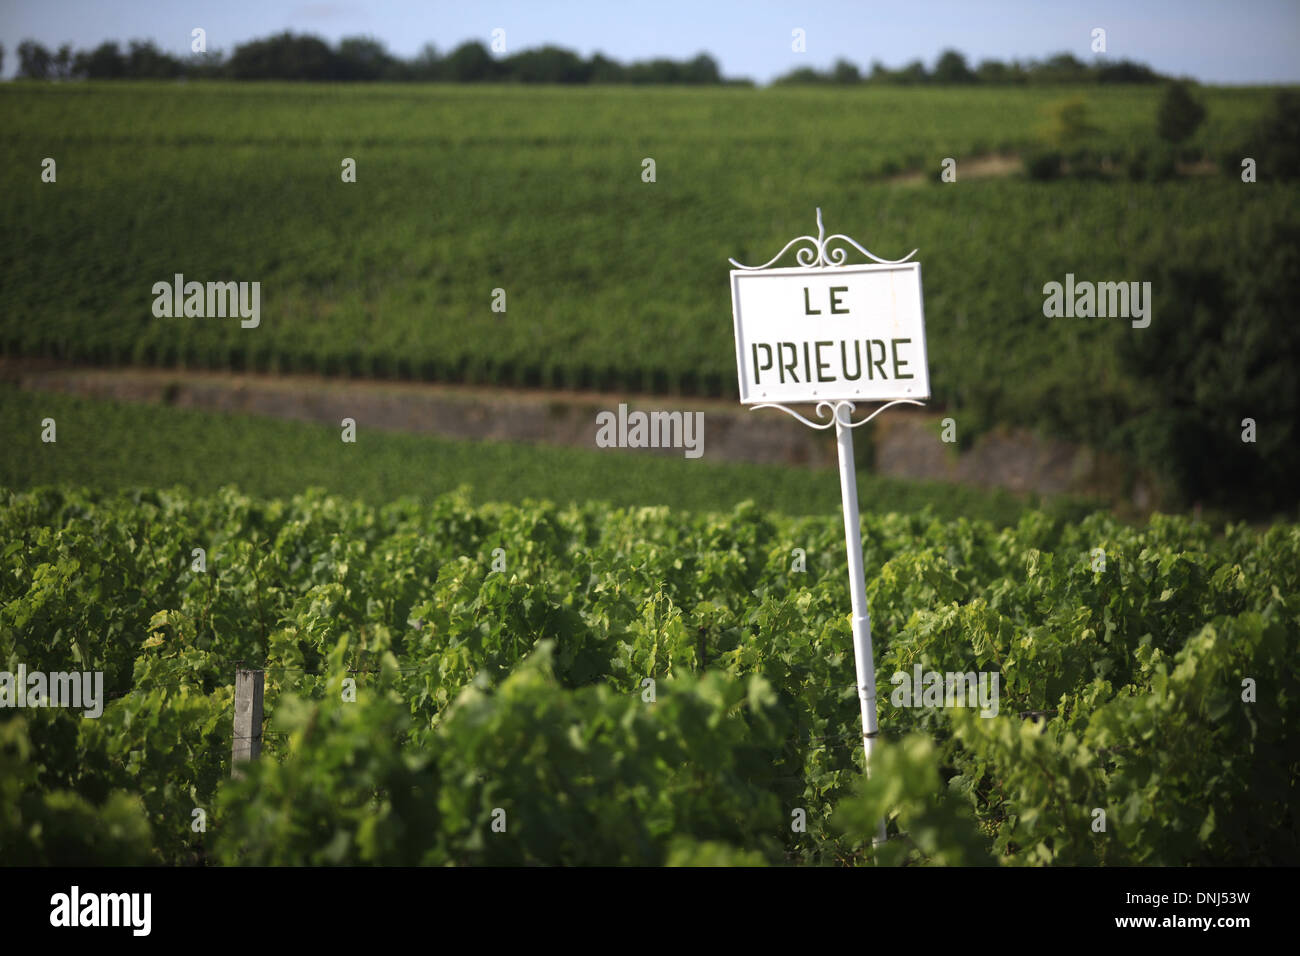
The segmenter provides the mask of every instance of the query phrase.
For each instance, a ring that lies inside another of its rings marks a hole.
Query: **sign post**
[[[731,283],[741,404],[757,408],[778,408],[816,430],[835,426],[849,576],[856,676],[868,776],[878,725],[875,673],[869,615],[866,598],[852,431],[894,404],[922,404],[930,395],[919,262],[909,262],[916,250],[899,260],[881,260],[846,235],[825,236],[820,209],[816,210],[818,233],[795,238],[763,266],[746,266],[732,259]],[[859,402],[884,401],[883,405],[858,422],[851,419]],[[814,403],[821,422],[813,422],[784,403]],[[853,246],[874,264],[846,266],[848,250],[837,241]],[[798,267],[771,268],[795,245]],[[885,821],[880,820],[872,842],[875,846],[886,840]]]

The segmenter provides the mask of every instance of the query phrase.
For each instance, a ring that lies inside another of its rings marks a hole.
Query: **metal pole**
[[[869,614],[866,599],[852,433],[847,420],[851,410],[847,403],[839,403],[835,409],[836,432],[852,610],[852,624],[858,696],[860,705],[867,776],[871,771],[871,758],[878,728],[876,702],[876,686]],[[881,819],[873,840],[873,847],[886,841],[885,821]]]

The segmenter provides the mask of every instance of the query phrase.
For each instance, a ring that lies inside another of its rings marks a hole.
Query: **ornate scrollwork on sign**
[[[848,400],[818,402],[816,406],[816,415],[820,418],[825,418],[829,415],[829,420],[820,423],[811,421],[785,405],[774,403],[764,403],[751,406],[751,409],[770,408],[780,409],[810,427],[821,430],[832,428],[838,422],[849,428],[855,428],[868,422],[889,407],[900,404],[909,404],[924,406],[923,402],[907,399],[902,399],[889,402],[881,406],[865,418],[856,422],[850,421],[856,405]]]
[[[908,261],[919,250],[915,249],[901,259],[891,260],[880,258],[846,235],[836,234],[826,237],[819,206],[817,212],[818,233],[816,237],[809,235],[798,237],[787,243],[774,257],[764,264],[755,266],[744,265],[733,258],[728,260],[737,268],[749,271],[767,269],[781,259],[789,249],[801,243],[807,244],[796,251],[796,259],[802,268],[830,268],[846,264],[848,250],[842,246],[831,248],[831,243],[841,240],[852,246],[873,262],[885,265],[897,265]]]
[[[795,257],[799,268],[810,270],[830,270],[847,265],[849,245],[871,262],[884,266],[901,266],[908,263],[918,250],[914,249],[905,256],[896,260],[884,259],[872,253],[854,239],[842,234],[825,235],[821,208],[816,208],[817,236],[805,235],[791,240],[771,259],[761,265],[751,266],[741,263],[734,258],[728,259],[736,269],[751,272],[766,270],[782,259],[792,248],[796,248]],[[901,398],[888,401],[859,421],[850,420],[856,409],[855,401],[847,399],[829,399],[816,402],[816,417],[821,421],[813,421],[783,403],[767,402],[751,405],[751,409],[768,408],[779,409],[809,427],[824,430],[839,426],[851,429],[865,424],[886,409],[901,404],[924,406],[924,401]],[[919,282],[918,278],[918,307],[919,311]]]

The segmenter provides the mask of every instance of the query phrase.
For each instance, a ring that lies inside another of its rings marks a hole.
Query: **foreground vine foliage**
[[[476,506],[455,495],[376,508],[317,492],[264,502],[229,489],[202,497],[175,490],[110,494],[44,489],[0,496],[0,670],[103,671],[107,701],[98,720],[63,708],[0,709],[0,856],[6,863],[447,864],[1263,864],[1300,862],[1296,805],[1300,695],[1300,525],[1215,530],[1187,519],[1158,516],[1139,529],[1099,514],[1071,524],[1031,511],[1014,528],[886,514],[862,519],[884,738],[869,779],[863,776],[842,534],[837,518],[786,518],[742,504],[726,515],[536,503]],[[996,717],[968,707],[897,707],[891,674],[922,671],[997,673],[1001,693]],[[266,670],[264,750],[240,780],[230,778],[233,684],[238,661]],[[878,816],[888,817],[891,841],[874,851],[868,839]]]

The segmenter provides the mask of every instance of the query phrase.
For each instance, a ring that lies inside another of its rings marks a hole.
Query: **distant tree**
[[[873,61],[869,78],[870,82],[879,84],[906,85],[928,82],[929,75],[922,61],[918,59],[897,70],[893,70],[885,66],[878,61]]]
[[[476,40],[461,44],[444,60],[445,78],[453,82],[479,82],[492,79],[499,74],[498,65],[484,45]]]
[[[48,49],[35,41],[27,40],[21,43],[18,48],[19,63],[18,76],[25,79],[44,80],[50,78],[53,63],[53,59]]]
[[[161,51],[150,41],[131,41],[125,60],[124,74],[133,78],[172,78],[181,74],[181,65],[179,60]]]
[[[1161,138],[1170,143],[1177,144],[1184,142],[1193,135],[1204,119],[1205,115],[1205,108],[1192,94],[1189,84],[1182,82],[1174,82],[1167,86],[1157,113],[1157,130]]]
[[[1011,83],[1016,84],[1025,84],[1029,82],[1030,76],[1030,65],[1018,59],[1014,59],[1008,66],[1009,78]]]
[[[390,75],[395,62],[380,41],[367,37],[350,37],[340,40],[336,56],[337,64],[336,78],[343,80],[377,80]]]
[[[1122,60],[1115,63],[1106,63],[1097,68],[1097,80],[1102,83],[1154,83],[1160,81],[1160,76],[1146,65],[1127,60]]]
[[[773,81],[774,85],[809,85],[826,84],[827,76],[810,67],[801,67],[779,76]]]
[[[412,79],[426,81],[432,81],[444,78],[444,60],[432,43],[426,43],[411,64],[410,74]]]
[[[325,42],[317,37],[286,32],[261,40],[251,41],[236,47],[226,66],[226,72],[233,79],[328,80],[338,78],[338,62],[334,53]]]
[[[632,63],[627,69],[627,77],[629,82],[647,84],[671,84],[681,82],[683,72],[681,65],[671,59],[657,58],[652,60]]]
[[[948,50],[943,52],[936,62],[932,76],[932,80],[937,83],[953,85],[970,83],[975,81],[976,77],[970,70],[964,56],[956,50]]]
[[[592,66],[572,51],[551,45],[523,51],[506,59],[501,65],[502,74],[509,79],[527,83],[564,84],[577,84],[589,82]]]
[[[3,73],[3,66],[5,50],[4,45],[0,42],[0,75],[4,74]]]
[[[229,75],[222,51],[213,49],[202,53],[193,53],[187,56],[181,63],[181,76],[186,78],[205,79],[216,79]]]
[[[721,80],[721,74],[717,62],[712,57],[705,53],[701,53],[686,63],[681,76],[682,81],[689,84],[704,85],[718,84]]]
[[[620,83],[626,81],[626,73],[623,65],[597,52],[591,59],[590,63],[591,71],[590,76],[593,83]]]
[[[984,60],[979,63],[975,71],[975,75],[978,80],[986,84],[1001,85],[1010,82],[1012,75],[1008,65],[998,60]]]
[[[73,57],[73,49],[70,44],[64,43],[53,56],[52,65],[52,75],[59,80],[66,80],[72,77]]]
[[[1069,53],[1060,53],[1039,64],[1032,65],[1030,72],[1031,78],[1039,81],[1055,83],[1085,83],[1090,77],[1088,66]]]
[[[895,75],[897,81],[906,85],[921,84],[927,82],[930,78],[923,63],[920,59],[916,59],[905,66],[899,71]]]
[[[91,79],[116,79],[125,75],[125,60],[116,42],[107,41],[90,51],[79,51],[74,55],[72,71],[75,76]]]
[[[857,66],[847,60],[839,59],[833,66],[830,78],[834,83],[844,85],[853,85],[862,82],[862,76]]]

